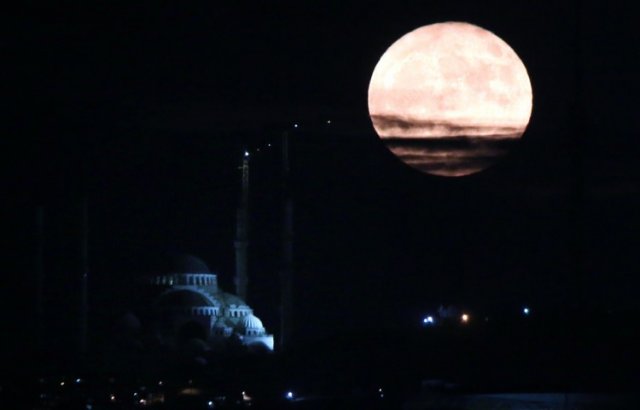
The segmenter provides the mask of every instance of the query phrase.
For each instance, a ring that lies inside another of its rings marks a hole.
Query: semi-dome
[[[223,292],[221,292],[219,296],[222,301],[228,306],[243,307],[247,307],[247,303],[237,296],[229,293]]]
[[[253,315],[254,314],[250,314],[243,318],[242,323],[242,327],[245,329],[262,329],[264,328],[263,324],[260,319]]]
[[[170,292],[161,297],[158,303],[159,306],[164,307],[191,307],[214,306],[209,299],[200,293],[190,290],[180,290],[176,291]]]
[[[221,317],[222,318],[217,319],[213,325],[213,327],[218,328],[227,328],[232,326],[232,323],[228,322],[226,319]]]

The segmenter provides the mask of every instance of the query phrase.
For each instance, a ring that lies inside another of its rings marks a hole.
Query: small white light
[[[245,151],[244,154],[245,157],[249,157],[249,155],[250,155],[248,151]]]
[[[114,394],[111,394],[110,397],[110,401],[113,402],[117,399],[116,398]]]
[[[326,124],[330,125],[331,124],[331,120],[327,120],[326,123]]]
[[[286,398],[289,400],[292,400],[294,397],[294,395],[292,391],[288,391],[286,394]]]
[[[432,324],[434,323],[434,319],[433,316],[425,316],[427,317],[423,318],[423,324],[428,325],[428,324]]]
[[[82,380],[79,378],[78,377],[75,381],[76,385],[77,384],[81,383]]]
[[[210,400],[207,404],[209,408],[213,408],[214,406],[214,402]]]
[[[61,383],[60,381],[60,386],[64,386],[65,384],[65,383],[63,380]]]
[[[530,309],[528,307],[524,307],[523,310],[523,314],[525,315],[529,315],[530,313]]]
[[[462,314],[461,319],[461,320],[463,323],[467,323],[469,320],[469,315],[465,313],[466,314]]]
[[[269,143],[266,145],[269,147],[271,147],[271,144]]]
[[[299,126],[299,124],[298,123],[294,123],[293,126],[294,128],[298,128]]]
[[[158,383],[159,386],[163,386],[163,384],[164,384],[162,380],[161,379]]]

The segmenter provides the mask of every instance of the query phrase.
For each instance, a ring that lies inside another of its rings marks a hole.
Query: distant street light
[[[461,321],[464,323],[468,323],[469,319],[469,315],[465,313],[461,315]]]
[[[526,317],[527,316],[530,314],[530,309],[528,307],[524,307],[523,309],[523,313]]]

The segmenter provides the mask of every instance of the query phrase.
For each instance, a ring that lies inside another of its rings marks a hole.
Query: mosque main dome
[[[161,273],[211,273],[209,268],[203,260],[193,255],[176,253],[165,255],[161,262],[160,269]]]
[[[200,292],[189,290],[178,290],[180,291],[170,292],[158,300],[158,305],[164,307],[180,307],[203,306],[213,306],[214,304]]]

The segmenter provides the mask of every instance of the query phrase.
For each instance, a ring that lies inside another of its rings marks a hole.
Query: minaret
[[[283,203],[282,248],[281,289],[281,316],[280,339],[280,348],[283,350],[289,346],[293,329],[293,239],[293,205],[290,184],[290,174],[288,137],[288,133],[284,132],[282,140],[282,159]]]
[[[35,220],[36,228],[36,244],[35,267],[35,283],[36,305],[36,347],[39,349],[43,347],[44,338],[44,248],[45,244],[44,225],[44,206],[38,206],[36,210]]]
[[[88,219],[88,204],[87,199],[85,196],[82,200],[81,221],[81,232],[80,253],[81,259],[80,263],[81,267],[81,284],[80,319],[80,325],[79,346],[80,352],[83,356],[87,353],[88,345],[88,276],[89,272],[88,249],[88,238],[89,234]]]
[[[242,188],[240,198],[240,202],[237,210],[236,221],[236,238],[234,243],[236,260],[236,274],[235,278],[236,294],[247,303],[248,271],[248,231],[249,227],[248,214],[249,173],[249,152],[245,151],[243,155],[241,170],[242,174]]]

